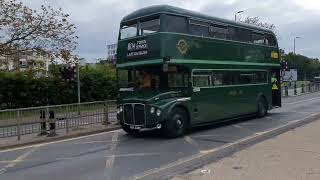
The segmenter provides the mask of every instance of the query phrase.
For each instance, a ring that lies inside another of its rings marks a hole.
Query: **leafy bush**
[[[65,104],[77,102],[77,84],[76,80],[67,82],[69,81],[62,80],[59,69],[61,65],[53,65],[50,69],[50,77],[45,77],[35,78],[30,72],[0,72],[0,109],[6,109],[27,107],[47,105]],[[80,72],[81,102],[97,101],[110,99],[114,99],[117,93],[116,82],[116,76],[115,69],[108,65],[100,65],[100,64],[95,67],[86,66],[81,68]]]

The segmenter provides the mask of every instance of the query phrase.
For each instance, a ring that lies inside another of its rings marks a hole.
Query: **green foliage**
[[[6,109],[27,107],[47,105],[77,103],[77,81],[67,82],[61,79],[60,70],[63,66],[61,65],[50,65],[50,77],[44,77],[36,78],[29,72],[0,72],[0,109]],[[87,66],[80,69],[81,102],[97,101],[115,98],[117,93],[115,69],[108,65],[98,65],[94,67]]]
[[[288,62],[288,65],[289,69],[297,69],[298,73],[298,80],[312,80],[315,76],[319,76],[320,72],[320,63],[319,59],[315,59],[309,58],[305,56],[301,55],[294,55],[294,54],[290,52],[289,54],[285,54],[283,57],[284,60]]]

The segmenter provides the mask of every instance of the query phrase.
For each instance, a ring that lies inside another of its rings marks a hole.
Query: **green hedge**
[[[77,85],[76,81],[68,82],[62,79],[59,71],[60,65],[55,65],[50,68],[50,76],[48,77],[34,78],[34,74],[27,72],[0,72],[0,108],[5,109],[29,107],[47,105],[52,105],[73,103],[77,103]],[[91,66],[82,67],[80,71],[81,93],[81,101],[84,102],[97,101],[115,98],[117,93],[116,82],[116,76],[115,69],[108,65],[98,65],[95,67],[89,67]]]

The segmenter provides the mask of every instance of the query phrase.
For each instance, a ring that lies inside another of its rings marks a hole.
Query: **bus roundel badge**
[[[178,49],[181,54],[186,54],[188,50],[188,46],[186,41],[184,40],[179,40],[177,46]]]

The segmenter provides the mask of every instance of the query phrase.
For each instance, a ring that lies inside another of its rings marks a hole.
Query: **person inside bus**
[[[152,80],[151,75],[144,71],[141,71],[139,74],[139,89],[146,88],[150,88],[151,86],[151,84]]]

